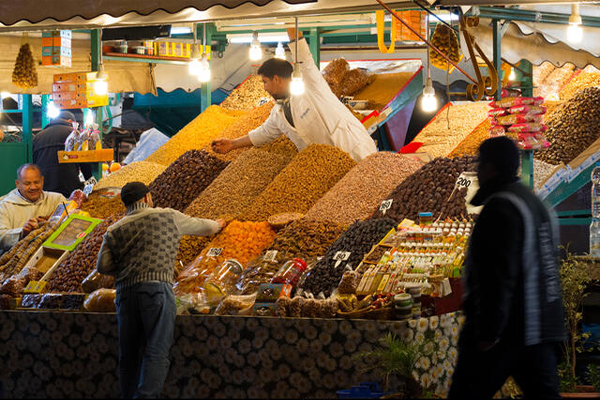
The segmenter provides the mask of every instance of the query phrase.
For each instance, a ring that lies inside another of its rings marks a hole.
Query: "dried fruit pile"
[[[148,185],[158,177],[166,168],[164,165],[147,161],[135,161],[108,175],[101,179],[95,187],[95,190],[105,189],[111,187],[122,187],[129,182],[140,181],[147,185]]]
[[[261,106],[255,108],[251,110],[246,114],[238,118],[238,120],[233,124],[224,129],[219,136],[219,138],[236,139],[244,136],[264,123],[268,117],[274,105],[274,102],[269,102]],[[225,154],[217,154],[212,151],[212,146],[208,144],[203,150],[224,160],[231,161],[249,148],[242,148],[236,149]]]
[[[269,93],[264,90],[264,84],[261,77],[258,75],[252,75],[238,87],[232,91],[229,95],[220,105],[226,109],[235,110],[250,110],[258,106],[261,101],[271,101],[273,100]]]
[[[580,90],[587,87],[600,87],[600,73],[591,73],[581,72],[560,90],[559,95],[561,100],[568,100]]]
[[[289,164],[256,199],[247,211],[242,214],[241,219],[257,221],[265,221],[271,216],[279,213],[290,212],[306,213],[314,204],[319,199],[339,181],[356,163],[348,154],[333,146],[320,144],[313,144],[298,154]]]
[[[291,140],[283,135],[271,143],[258,147],[258,149],[282,156],[288,163],[298,154],[298,150]]]
[[[579,155],[596,140],[600,137],[600,88],[590,87],[581,90],[560,106],[545,119],[548,129],[546,136],[551,145],[547,150],[535,153],[536,158],[551,164],[556,165],[562,162],[567,164]]]
[[[322,260],[320,260],[310,272],[302,286],[304,290],[312,293],[316,296],[322,292],[327,296],[338,286],[347,265],[354,269],[359,265],[365,255],[371,250],[372,246],[378,243],[392,229],[396,227],[397,223],[391,219],[385,218],[362,221],[357,221],[328,249]],[[338,252],[350,252],[348,259],[340,262],[335,259]]]
[[[38,76],[36,71],[35,64],[30,45],[28,43],[21,45],[12,75],[12,81],[14,85],[24,89],[30,89],[36,87],[38,84]]]
[[[194,236],[184,235],[181,239],[175,266],[176,268],[181,269],[181,265],[185,266],[192,262],[211,241],[211,237],[198,236]],[[181,264],[179,262],[181,260]]]
[[[489,119],[486,119],[472,132],[450,153],[449,157],[456,157],[472,155],[477,155],[479,147],[481,143],[490,137],[489,132],[491,127],[491,123]]]
[[[94,218],[104,219],[114,214],[126,212],[125,207],[119,195],[109,198],[105,195],[106,190],[96,190],[88,197],[81,207],[81,210],[89,213]]]
[[[223,231],[217,235],[195,260],[186,267],[178,276],[175,288],[177,294],[195,292],[200,289],[208,275],[222,262],[228,259],[236,259],[244,266],[260,255],[263,250],[270,245],[275,237],[275,233],[266,222],[248,222],[232,221]],[[218,256],[209,256],[210,249],[222,249]]]
[[[325,253],[344,231],[346,227],[333,222],[303,218],[289,224],[277,234],[272,244],[268,249],[278,251],[274,261],[265,260],[261,257],[253,262],[251,267],[246,270],[242,279],[243,294],[247,294],[256,291],[259,285],[270,281],[283,262],[295,258],[302,258],[309,264]]]
[[[419,212],[432,212],[434,219],[440,218],[467,216],[464,198],[466,189],[454,190],[456,180],[462,172],[476,172],[475,157],[464,156],[452,159],[446,158],[438,158],[428,163],[408,178],[395,189],[388,198],[393,200],[391,208],[384,214],[379,209],[373,214],[373,218],[389,217],[399,223],[406,217],[417,222]]]
[[[273,180],[287,164],[286,160],[281,156],[258,149],[250,149],[233,161],[223,171],[187,208],[183,213],[195,217],[216,219],[217,218],[233,219],[250,206],[255,199]]]
[[[456,64],[460,61],[460,45],[455,32],[446,25],[442,23],[438,23],[431,38],[432,44]],[[432,49],[429,49],[429,55],[432,65],[440,69],[445,70],[448,68],[449,64],[441,55]]]
[[[103,240],[104,235],[109,226],[120,220],[125,215],[121,214],[117,214],[106,219],[94,229],[90,235],[71,253],[67,257],[56,269],[50,278],[47,287],[49,292],[82,293],[81,283],[95,268],[99,251]]]
[[[451,104],[441,112],[415,137],[414,142],[420,142],[424,144],[418,151],[427,153],[432,157],[446,157],[480,124],[487,119],[489,107],[486,102],[477,102],[454,105]]]
[[[219,106],[213,105],[208,108],[148,157],[145,161],[149,162],[162,164],[167,167],[187,151],[195,149],[202,149],[209,145],[214,140],[219,138],[224,129],[235,123],[241,115],[245,115],[245,111],[238,111],[228,110]]]
[[[182,211],[221,173],[229,163],[224,161],[201,150],[190,150],[182,155],[151,183],[149,186],[152,196],[154,205],[158,207],[167,207]]]
[[[335,186],[316,202],[306,215],[306,218],[330,220],[342,224],[349,225],[358,220],[362,220],[368,217],[373,211],[397,185],[422,166],[422,162],[412,158],[391,152],[377,152],[367,157],[337,182]]]
[[[534,96],[541,96],[545,98],[558,100],[558,94],[559,92],[572,76],[575,70],[575,65],[568,63],[559,68],[554,67],[551,63],[547,62],[542,64],[543,69],[539,72],[537,81],[534,76]],[[537,67],[534,67],[534,75],[535,73]]]
[[[353,96],[374,81],[374,76],[363,69],[357,68],[351,70],[347,61],[342,58],[331,60],[323,71],[324,78],[329,85],[332,91],[337,97],[346,96]]]

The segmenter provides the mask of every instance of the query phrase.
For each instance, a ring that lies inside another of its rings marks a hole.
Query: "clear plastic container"
[[[243,265],[234,259],[229,259],[220,264],[207,279],[204,285],[205,294],[209,303],[219,302],[223,297],[229,293],[243,272]]]
[[[288,283],[295,287],[298,283],[300,278],[307,268],[307,265],[305,261],[299,258],[294,258],[294,259],[287,261],[280,269],[270,282],[273,283]]]
[[[430,212],[420,212],[419,215],[419,225],[424,226],[428,226],[433,224],[433,214]]]

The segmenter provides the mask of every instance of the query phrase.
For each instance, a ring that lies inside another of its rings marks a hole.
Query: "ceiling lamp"
[[[199,62],[199,67],[198,80],[203,83],[210,81],[211,77],[211,71],[206,50],[206,23],[203,26],[203,51],[202,56]]]
[[[511,81],[515,81],[516,79],[516,75],[514,67],[511,67],[510,72],[508,79]]]
[[[47,118],[53,119],[57,118],[60,114],[60,110],[53,102],[49,102],[47,106],[47,108],[46,115],[49,117]]]
[[[436,97],[435,96],[435,91],[433,87],[432,80],[430,76],[430,64],[429,51],[427,48],[426,65],[426,75],[427,73],[426,82],[423,91],[423,96],[421,102],[421,107],[424,112],[432,112],[436,110],[438,106]],[[429,17],[427,14],[426,19],[426,26],[429,26]],[[429,32],[428,28],[426,34],[426,38],[428,40]]]
[[[571,5],[572,10],[572,14],[569,18],[569,25],[567,29],[567,40],[572,43],[580,43],[583,37],[582,20],[581,16],[579,14],[579,4],[576,3]]]
[[[98,70],[96,74],[96,78],[94,82],[94,91],[96,95],[102,96],[106,95],[108,91],[107,77],[102,60],[98,66]]]
[[[195,25],[194,23],[193,30],[194,41],[192,45],[191,60],[188,65],[188,71],[190,75],[198,76],[200,73],[200,53],[198,48],[196,35],[197,31],[196,23]]]
[[[254,30],[253,35],[253,39],[250,48],[249,53],[249,57],[251,61],[258,61],[262,59],[262,50],[259,39],[258,38],[258,32]]]
[[[281,42],[278,42],[278,44],[275,51],[275,58],[284,59],[285,61],[285,50]]]
[[[304,94],[305,90],[305,86],[303,80],[302,73],[299,68],[298,55],[298,42],[299,38],[298,21],[298,17],[295,17],[295,28],[296,32],[295,41],[295,53],[294,70],[292,76],[292,81],[290,85],[290,89],[291,95],[298,96]]]

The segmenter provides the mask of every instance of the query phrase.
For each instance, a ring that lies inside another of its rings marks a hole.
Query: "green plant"
[[[435,346],[428,346],[429,342],[433,343],[433,339],[427,338],[421,344],[415,341],[405,342],[389,331],[387,334],[380,339],[381,348],[357,354],[354,358],[371,358],[373,361],[370,366],[366,367],[364,372],[374,370],[381,374],[384,380],[384,387],[387,391],[389,387],[389,376],[396,375],[402,378],[406,383],[406,396],[412,398],[421,396],[423,389],[413,376],[413,372],[420,357],[429,355],[435,351]]]
[[[567,257],[561,262],[560,275],[562,286],[562,292],[566,323],[569,336],[564,349],[565,357],[564,361],[560,364],[558,370],[560,379],[561,391],[566,392],[570,392],[574,391],[578,381],[576,374],[576,355],[584,351],[583,344],[590,334],[581,332],[580,325],[582,318],[582,304],[583,300],[587,295],[586,288],[591,279],[585,267],[585,262],[572,255],[566,247],[565,252]]]
[[[598,365],[592,364],[588,364],[587,369],[586,376],[589,381],[593,386],[595,391],[600,391],[600,368]]]

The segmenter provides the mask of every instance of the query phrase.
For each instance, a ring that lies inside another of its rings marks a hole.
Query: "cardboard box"
[[[88,81],[89,82],[77,83],[56,83],[52,85],[52,89],[53,93],[64,92],[68,92],[87,93],[93,90],[94,86],[94,82]]]
[[[73,83],[78,84],[85,83],[90,81],[94,81],[96,78],[96,72],[77,72],[79,73],[74,73],[54,74],[54,83]]]
[[[42,46],[47,47],[60,47],[71,48],[72,43],[70,38],[60,37],[43,37],[42,40]]]
[[[59,163],[68,163],[91,162],[99,162],[112,161],[114,157],[113,149],[101,149],[99,150],[77,151],[65,152],[67,151],[58,151],[58,157]]]
[[[53,56],[42,56],[42,66],[50,66],[71,67],[72,65],[72,59],[73,58],[64,56],[55,55]]]
[[[270,302],[275,303],[280,297],[285,297],[290,298],[293,286],[289,284],[272,284],[264,283],[259,286],[258,293],[256,299],[256,303],[266,303]]]
[[[70,47],[52,46],[46,46],[42,48],[42,56],[55,56],[72,57],[72,52]]]
[[[42,32],[42,38],[54,37],[58,37],[72,39],[72,31],[70,30],[59,30],[57,31],[46,31]]]

